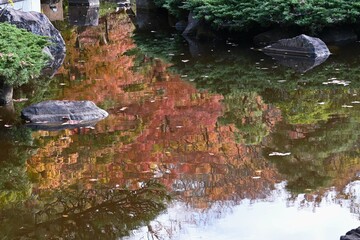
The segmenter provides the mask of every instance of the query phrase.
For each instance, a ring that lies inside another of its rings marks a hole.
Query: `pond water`
[[[107,17],[109,33],[104,37],[104,19],[100,19],[98,27],[71,27],[63,23],[57,23],[67,43],[67,55],[63,65],[54,78],[44,80],[17,90],[13,106],[0,107],[0,239],[264,239],[338,239],[349,230],[360,226],[360,159],[359,155],[360,105],[360,56],[360,45],[331,46],[332,55],[321,64],[288,59],[275,59],[250,46],[229,39],[224,43],[201,43],[185,39],[176,33],[162,32],[156,29],[138,31],[127,16],[119,14]],[[92,126],[54,131],[31,130],[19,118],[21,108],[46,99],[91,100],[109,112],[109,117]]]

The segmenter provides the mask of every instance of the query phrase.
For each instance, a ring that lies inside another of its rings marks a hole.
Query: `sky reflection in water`
[[[322,200],[316,208],[312,204],[300,207],[302,205],[303,195],[299,195],[297,200],[289,202],[289,194],[285,189],[286,182],[284,182],[276,185],[276,189],[271,194],[271,196],[264,200],[244,200],[238,205],[234,205],[230,202],[215,203],[211,208],[203,210],[194,209],[181,202],[176,202],[167,209],[167,213],[161,215],[150,224],[164,236],[168,236],[172,239],[203,239],[216,240],[220,239],[233,240],[284,239],[298,240],[309,239],[318,239],[337,240],[342,235],[349,230],[349,226],[357,227],[359,222],[357,214],[349,214],[349,200],[344,201],[342,205],[335,204],[331,199],[335,197],[334,192],[329,192],[327,198]],[[124,238],[133,240],[145,238],[148,234],[148,228],[141,228],[134,231],[132,237]],[[359,191],[360,189],[360,182],[358,181],[352,187]]]

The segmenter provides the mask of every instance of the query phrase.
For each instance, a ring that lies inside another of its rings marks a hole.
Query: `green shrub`
[[[4,81],[7,84],[14,86],[19,86],[26,83],[31,79],[39,76],[42,69],[46,64],[48,57],[42,51],[45,46],[49,45],[48,37],[39,36],[22,29],[20,29],[13,25],[6,23],[0,23],[0,80]]]
[[[197,18],[203,18],[217,27],[228,28],[236,30],[245,30],[257,26],[270,26],[275,24],[283,26],[298,26],[306,28],[311,31],[315,32],[326,26],[348,23],[355,23],[359,21],[360,11],[360,2],[348,0],[256,0],[252,1],[238,0],[187,0],[183,1],[175,0],[156,0],[157,4],[168,9],[172,13],[182,11],[185,9],[194,13]]]

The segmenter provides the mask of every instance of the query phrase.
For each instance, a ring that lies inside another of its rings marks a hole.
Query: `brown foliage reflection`
[[[140,182],[154,178],[158,178],[185,201],[198,208],[207,208],[213,201],[226,200],[240,201],[245,198],[255,199],[267,197],[275,184],[280,180],[275,170],[262,155],[261,147],[235,143],[234,125],[217,126],[217,119],[223,114],[221,102],[222,96],[197,90],[192,84],[181,80],[179,76],[167,72],[169,65],[158,59],[143,56],[141,68],[133,72],[134,57],[123,54],[136,46],[130,37],[134,27],[125,16],[113,14],[108,19],[110,40],[108,44],[102,44],[104,25],[73,32],[68,42],[68,54],[59,76],[65,84],[61,98],[80,100],[86,99],[91,100],[104,107],[111,113],[107,119],[99,123],[95,129],[78,129],[64,131],[46,141],[48,133],[38,133],[37,140],[43,141],[44,147],[28,161],[28,169],[37,181],[39,189],[45,189],[73,183],[81,179],[104,182],[113,185],[125,185],[133,188]],[[270,129],[280,119],[278,111],[260,101],[264,110],[264,117]]]

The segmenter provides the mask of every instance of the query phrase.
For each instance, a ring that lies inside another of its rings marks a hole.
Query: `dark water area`
[[[332,55],[321,63],[294,59],[274,59],[251,45],[232,40],[202,43],[185,38],[174,32],[164,32],[154,28],[139,31],[125,14],[112,14],[107,17],[109,36],[105,36],[104,19],[100,19],[98,26],[78,27],[57,23],[67,43],[67,55],[63,65],[55,77],[17,90],[13,106],[0,108],[0,239],[265,239],[338,239],[349,230],[359,226],[360,208],[360,160],[359,156],[360,104],[360,45],[330,46]],[[34,131],[20,120],[20,110],[29,105],[46,99],[90,100],[109,112],[109,117],[92,126],[54,131]]]

